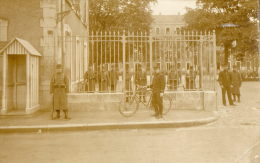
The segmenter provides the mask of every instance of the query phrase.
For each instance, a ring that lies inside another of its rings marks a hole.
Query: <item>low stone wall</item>
[[[118,108],[120,102],[123,98],[124,93],[72,93],[68,95],[68,99],[69,107],[72,110],[113,110]],[[217,99],[216,92],[212,91],[179,91],[175,92],[165,92],[166,96],[170,97],[171,98],[176,97],[176,100],[172,103],[173,109],[198,110],[212,111],[217,109]]]

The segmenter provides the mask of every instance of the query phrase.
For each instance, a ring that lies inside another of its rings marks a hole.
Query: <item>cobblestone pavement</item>
[[[218,113],[220,117],[218,121],[215,123],[211,125],[216,126],[227,126],[225,125],[232,126],[260,126],[260,82],[245,82],[242,84],[241,93],[241,103],[234,103],[238,106],[226,106],[226,107],[221,104],[221,92],[219,88],[218,90]]]
[[[173,162],[182,163],[259,163],[260,153],[259,139],[260,137],[260,95],[257,93],[260,92],[260,82],[248,82],[243,84],[242,91],[242,102],[235,107],[225,106],[219,105],[219,109],[216,113],[220,115],[220,119],[215,123],[203,126],[188,128],[182,128],[152,129],[146,130],[142,129],[126,130],[109,130],[86,132],[53,133],[13,134],[4,134],[0,135],[0,142],[2,150],[0,153],[0,162],[44,162],[74,162],[113,163],[117,162],[124,163],[131,163],[135,162],[142,163],[169,163]],[[143,115],[139,114],[140,118]]]

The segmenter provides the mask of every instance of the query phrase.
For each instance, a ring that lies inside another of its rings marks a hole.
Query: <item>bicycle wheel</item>
[[[139,106],[139,102],[136,100],[135,96],[124,96],[120,103],[119,107],[119,111],[121,114],[122,115],[126,117],[130,117],[134,115],[137,111]]]
[[[166,94],[164,94],[163,99],[163,114],[165,115],[170,111],[172,104],[172,100],[170,96]]]
[[[146,107],[152,116],[153,115],[155,114],[155,111],[153,107],[151,101],[152,103],[152,91],[147,91],[145,95],[146,103],[144,103]]]

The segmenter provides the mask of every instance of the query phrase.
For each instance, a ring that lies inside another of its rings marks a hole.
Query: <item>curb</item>
[[[162,128],[180,128],[198,126],[203,125],[214,122],[218,119],[217,115],[216,117],[212,117],[201,119],[196,120],[176,121],[161,121],[159,120],[155,122],[138,122],[116,123],[103,123],[81,124],[77,124],[55,125],[47,125],[25,126],[8,126],[0,127],[0,133],[46,133],[50,132],[79,131],[85,131],[102,130],[123,129],[141,129]]]

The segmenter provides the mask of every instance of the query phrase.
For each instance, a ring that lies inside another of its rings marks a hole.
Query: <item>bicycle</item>
[[[123,98],[120,103],[119,107],[119,111],[121,114],[122,115],[126,117],[130,117],[134,115],[138,110],[140,108],[139,106],[140,102],[148,111],[153,111],[154,113],[154,110],[151,103],[152,95],[152,89],[151,89],[146,86],[138,86],[136,90],[137,91],[130,92],[132,91],[129,91],[125,93]],[[169,96],[165,94],[164,93],[163,100],[163,113],[164,115],[168,113],[170,111],[172,102],[172,98]],[[141,95],[141,91],[142,92],[144,96]]]

